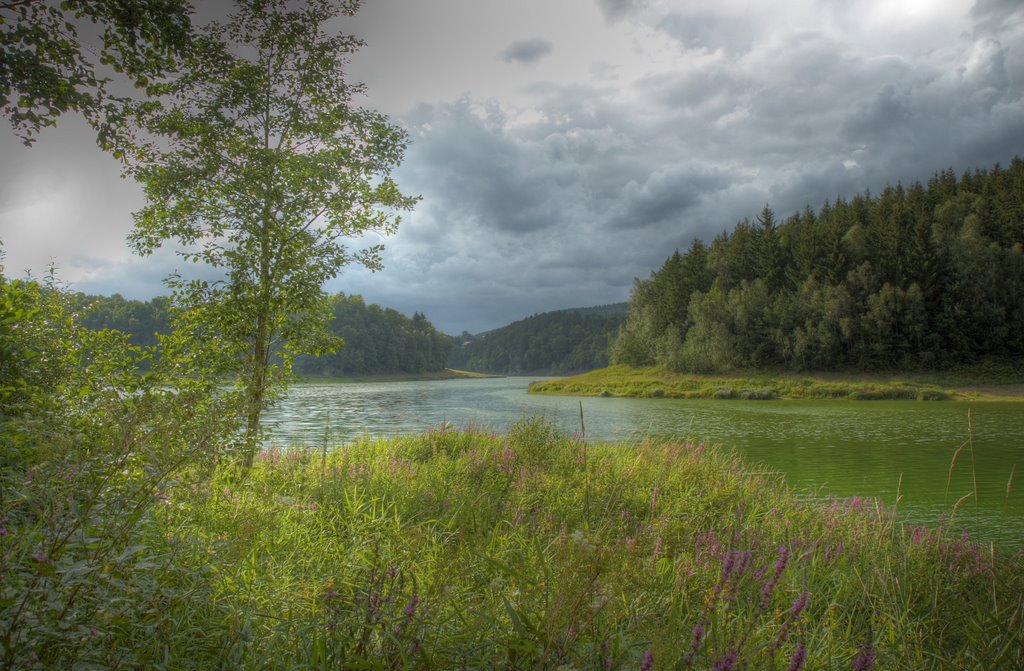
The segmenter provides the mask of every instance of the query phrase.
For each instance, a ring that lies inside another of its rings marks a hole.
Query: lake
[[[957,520],[968,526],[976,536],[1008,545],[1024,545],[1024,472],[1024,424],[1024,404],[1011,402],[823,401],[745,401],[558,397],[527,394],[526,387],[535,377],[343,384],[299,383],[265,417],[265,425],[273,430],[270,443],[321,446],[326,438],[331,447],[365,436],[388,436],[418,432],[442,423],[502,432],[521,417],[542,415],[568,434],[578,431],[582,399],[587,440],[631,441],[645,436],[693,439],[738,450],[752,465],[763,464],[785,473],[789,483],[815,496],[876,496],[892,505],[900,492],[899,511],[903,520],[932,524],[947,515],[960,498],[975,491],[975,476],[979,496],[966,498],[957,511]],[[960,453],[950,482],[950,465],[954,454],[971,436],[971,441]]]

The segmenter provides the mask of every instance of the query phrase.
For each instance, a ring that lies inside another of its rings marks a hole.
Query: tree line
[[[437,330],[422,313],[417,312],[410,318],[393,309],[366,303],[361,296],[339,293],[327,298],[331,319],[326,328],[329,334],[341,338],[344,344],[335,352],[317,356],[305,355],[297,356],[292,366],[297,374],[309,376],[341,376],[435,372],[444,369],[454,342],[452,337]],[[120,295],[97,296],[79,293],[71,295],[71,308],[79,314],[83,326],[93,330],[111,329],[125,334],[132,345],[139,347],[151,347],[157,344],[159,335],[170,333],[171,327],[168,298],[158,297],[145,301],[127,299]]]
[[[292,367],[298,375],[335,377],[387,374],[414,374],[440,371],[447,367],[500,374],[563,374],[607,366],[609,349],[626,317],[627,307],[625,303],[540,313],[485,333],[474,335],[464,332],[456,338],[436,329],[423,313],[416,312],[409,317],[393,309],[366,302],[360,295],[339,293],[327,298],[331,319],[326,326],[328,334],[341,338],[343,344],[337,351],[317,356],[303,355],[296,357]],[[101,296],[77,293],[70,295],[70,307],[79,315],[83,326],[93,330],[113,329],[126,335],[132,345],[145,348],[156,346],[159,335],[171,332],[172,324],[168,299],[160,296],[147,301],[127,299],[121,295]]]
[[[451,337],[437,330],[424,314],[417,312],[410,318],[393,309],[365,303],[361,296],[340,293],[329,298],[333,317],[327,328],[345,344],[335,352],[317,356],[306,355],[297,358],[294,367],[296,373],[309,376],[341,376],[416,373],[440,371],[446,367],[453,341]]]
[[[932,369],[989,358],[1021,357],[1024,351],[1024,162],[1018,156],[1007,166],[966,172],[958,178],[951,169],[937,173],[925,184],[888,186],[879,196],[868,192],[800,212],[781,222],[767,205],[754,222],[745,219],[707,245],[698,239],[683,253],[676,251],[647,279],[635,281],[627,319],[611,350],[611,361],[633,365],[656,365],[676,371],[713,372],[736,368],[835,369]]]
[[[533,315],[498,329],[474,336],[463,332],[459,343],[452,351],[448,364],[453,368],[504,374],[562,374],[600,368],[607,365],[609,348],[625,317],[625,303],[592,308],[556,311]]]

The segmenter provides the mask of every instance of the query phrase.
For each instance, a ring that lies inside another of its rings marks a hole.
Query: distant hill
[[[620,303],[584,308],[575,308],[537,314],[500,328],[473,336],[464,333],[452,351],[447,364],[452,368],[504,374],[549,374],[556,375],[588,370],[607,366],[609,347],[616,337],[628,311],[628,303]]]
[[[365,303],[361,296],[340,294],[330,298],[335,317],[328,328],[344,339],[345,345],[338,353],[317,357],[301,356],[295,362],[296,373],[307,376],[354,376],[435,372],[447,368],[505,374],[562,374],[586,371],[607,366],[609,349],[628,313],[628,302],[568,309],[538,314],[485,333],[455,337],[440,333],[421,312],[408,317],[392,309]],[[97,329],[110,328],[126,332],[136,345],[149,346],[157,343],[155,334],[169,331],[168,299],[159,297],[147,302],[126,299],[117,294],[108,297],[79,294],[75,298],[75,309],[81,311],[85,325]]]
[[[392,309],[365,303],[361,296],[338,293],[330,298],[334,319],[327,328],[345,340],[345,346],[336,353],[319,357],[301,356],[295,361],[295,372],[309,376],[346,376],[429,373],[443,370],[456,339],[438,331],[421,312],[408,317]],[[78,294],[73,297],[73,307],[82,313],[83,324],[94,329],[113,329],[127,333],[134,345],[149,346],[156,344],[156,333],[167,333],[170,329],[166,298],[159,297],[146,302],[127,299],[118,294],[109,297]]]
[[[398,374],[419,374],[443,370],[454,343],[453,338],[437,330],[422,313],[416,312],[410,318],[393,309],[365,303],[361,296],[339,293],[330,298],[335,318],[329,324],[330,331],[344,339],[345,345],[338,352],[318,357],[302,356],[295,361],[295,371],[301,375],[312,376],[347,376]]]

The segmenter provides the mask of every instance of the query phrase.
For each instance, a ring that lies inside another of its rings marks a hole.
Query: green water
[[[975,403],[896,401],[861,402],[839,401],[725,401],[653,399],[582,398],[587,440],[634,440],[647,436],[694,439],[739,450],[756,469],[762,464],[785,473],[788,482],[811,496],[877,497],[893,506],[899,493],[898,509],[903,520],[931,524],[947,518],[958,500],[967,495],[955,517],[981,538],[1011,545],[1024,544],[1024,472],[1024,434],[1024,404],[995,402]],[[304,384],[295,386],[284,401],[265,418],[272,431],[272,443],[321,445],[326,435],[331,446],[365,435],[393,435],[420,431],[443,422],[501,432],[522,416],[543,415],[569,434],[580,429],[580,398],[527,395],[526,386],[535,377],[356,384]],[[951,477],[950,468],[955,452],[963,445]]]

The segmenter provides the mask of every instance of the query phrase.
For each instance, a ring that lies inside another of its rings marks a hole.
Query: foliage
[[[120,156],[128,129],[123,104],[126,100],[109,89],[110,80],[97,70],[102,64],[123,75],[137,87],[145,89],[151,79],[172,66],[174,56],[187,49],[191,38],[190,3],[184,0],[6,0],[0,3],[0,109],[26,144],[31,144],[41,128],[54,125],[59,116],[70,111],[80,112],[98,130],[98,144]],[[81,32],[99,31],[100,48],[95,51]]]
[[[926,185],[888,187],[877,197],[866,194],[795,214],[780,225],[767,206],[755,222],[742,221],[707,247],[697,240],[685,254],[674,253],[658,271],[635,285],[627,319],[612,349],[612,361],[635,366],[657,365],[674,371],[717,372],[748,368],[801,370],[892,369],[914,370],[945,369],[990,358],[1016,360],[1024,354],[1024,235],[1024,160],[1015,157],[1009,167],[966,173],[959,179],[949,170],[935,175]]]
[[[294,369],[297,374],[311,376],[348,376],[434,372],[444,370],[452,345],[452,339],[434,328],[422,313],[416,312],[411,319],[392,309],[387,309],[375,304],[367,305],[359,295],[345,295],[340,293],[330,298],[330,309],[333,317],[328,326],[331,332],[345,343],[337,352],[317,356],[303,356],[296,359]]]
[[[198,34],[178,76],[152,88],[162,97],[139,106],[142,123],[159,137],[138,158],[134,173],[144,188],[148,204],[137,215],[131,242],[138,253],[147,254],[171,239],[182,245],[184,258],[205,264],[223,273],[223,279],[212,283],[171,279],[176,303],[189,307],[194,326],[204,325],[221,344],[225,358],[236,363],[249,444],[248,465],[257,450],[260,412],[276,387],[286,379],[294,355],[325,353],[337,345],[324,336],[329,309],[321,286],[353,261],[373,269],[380,268],[380,244],[352,251],[344,241],[374,231],[391,233],[399,222],[392,210],[412,207],[414,200],[401,195],[388,174],[402,157],[407,136],[380,114],[354,106],[362,87],[348,82],[343,72],[349,55],[362,44],[355,37],[324,32],[342,15],[351,15],[359,4],[313,0],[294,8],[284,0],[242,0],[228,24],[212,23]]]
[[[565,310],[538,314],[512,323],[504,327],[475,336],[464,333],[453,350],[449,362],[449,367],[505,374],[559,374],[601,367],[607,364],[609,345],[623,320],[625,305],[609,305],[590,308]]]
[[[171,329],[172,316],[169,309],[168,300],[164,297],[156,297],[148,301],[126,299],[119,294],[108,296],[92,296],[79,293],[70,296],[73,309],[81,315],[82,326],[95,330],[113,329],[126,334],[132,344],[141,347],[149,347],[157,345],[159,334],[168,334]]]
[[[901,525],[895,512],[863,499],[840,500],[788,490],[779,478],[706,446],[683,442],[596,445],[560,435],[542,421],[526,418],[501,435],[441,426],[421,435],[359,442],[328,452],[272,449],[261,454],[248,479],[168,488],[168,504],[151,538],[174,553],[180,572],[162,576],[170,590],[191,590],[195,598],[168,603],[151,636],[137,641],[136,660],[185,668],[558,669],[863,668],[870,657],[876,669],[1019,668],[1023,662],[1024,573],[1019,551],[978,545],[955,527],[918,528]]]
[[[151,534],[153,522],[167,488],[211,467],[216,456],[228,448],[235,425],[224,418],[228,399],[217,392],[217,378],[202,366],[190,344],[177,336],[164,336],[156,348],[144,349],[131,345],[123,333],[85,328],[71,308],[71,298],[50,275],[45,283],[0,280],[0,347],[5,386],[0,395],[0,573],[0,668],[95,666],[101,658],[109,664],[136,666],[135,645],[164,615],[166,604],[187,596],[166,587],[165,577],[177,573],[172,557],[161,552]],[[152,364],[146,375],[137,372],[145,364]]]

